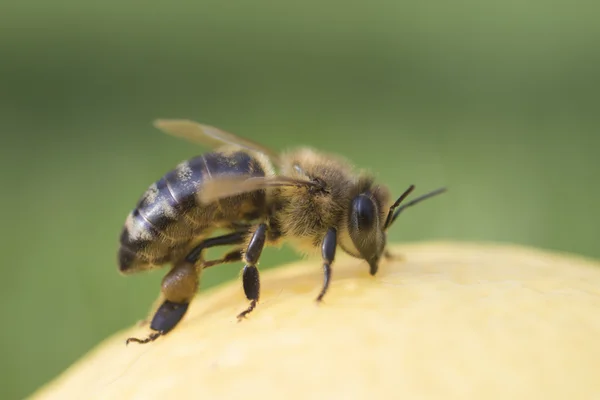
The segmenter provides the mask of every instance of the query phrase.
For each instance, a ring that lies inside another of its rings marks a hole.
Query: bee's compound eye
[[[376,209],[372,199],[362,193],[353,200],[352,219],[353,225],[357,227],[361,231],[370,231],[373,227],[375,222],[376,214]]]
[[[187,310],[190,303],[175,303],[167,300],[166,299],[156,312],[152,320],[150,328],[163,333],[167,333],[175,327],[183,317]]]

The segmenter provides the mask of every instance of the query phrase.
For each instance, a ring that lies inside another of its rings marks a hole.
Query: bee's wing
[[[312,181],[300,180],[282,176],[262,177],[234,176],[223,176],[202,182],[202,187],[198,192],[197,196],[200,201],[205,204],[224,198],[271,187],[293,186],[300,187],[318,186],[318,184]]]
[[[190,120],[180,119],[159,119],[154,121],[153,125],[160,130],[173,136],[185,139],[189,141],[214,148],[226,144],[236,145],[245,149],[255,151],[266,155],[277,163],[278,157],[276,153],[261,145],[250,140],[242,138],[236,135],[208,125],[204,125]]]

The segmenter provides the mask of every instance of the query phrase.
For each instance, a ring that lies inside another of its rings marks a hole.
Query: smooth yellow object
[[[382,263],[377,277],[369,276],[367,263],[337,255],[331,287],[322,305],[314,302],[322,283],[320,260],[308,260],[261,274],[262,294],[258,308],[240,324],[234,317],[247,306],[239,280],[199,295],[176,330],[150,344],[124,346],[127,336],[146,336],[148,328],[136,327],[112,336],[33,397],[43,399],[431,399],[600,399],[600,264],[580,258],[511,246],[483,245],[452,243],[426,243],[393,247],[393,252],[403,258]]]

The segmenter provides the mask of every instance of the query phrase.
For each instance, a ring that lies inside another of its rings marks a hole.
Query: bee
[[[202,271],[208,267],[235,262],[243,262],[242,279],[244,293],[250,304],[237,316],[240,321],[254,310],[260,298],[260,280],[257,265],[264,247],[289,242],[300,252],[310,254],[320,251],[323,264],[323,284],[316,300],[320,302],[327,292],[332,277],[332,267],[338,247],[347,254],[366,261],[371,275],[376,275],[381,258],[393,256],[386,250],[387,232],[402,211],[424,200],[444,192],[446,188],[440,188],[402,204],[414,188],[413,184],[392,203],[386,186],[376,184],[374,178],[366,172],[355,172],[351,164],[343,158],[305,147],[278,154],[259,144],[214,127],[187,120],[156,120],[154,126],[165,133],[211,147],[212,151],[183,162],[149,187],[129,214],[121,234],[118,261],[120,273],[128,274],[160,267],[166,264],[173,265],[161,283],[161,302],[150,322],[151,333],[146,339],[130,338],[126,342],[148,343],[169,332],[180,322],[197,290]],[[205,260],[203,254],[206,249],[219,246],[234,246],[220,259]],[[225,232],[216,236],[218,230]]]

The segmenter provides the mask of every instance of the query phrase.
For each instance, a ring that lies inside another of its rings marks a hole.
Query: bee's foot
[[[150,334],[147,338],[143,339],[141,339],[133,337],[128,338],[125,343],[127,345],[131,342],[140,343],[138,344],[143,344],[151,342],[155,340],[163,334],[163,332],[155,332]]]
[[[238,322],[240,322],[247,317],[248,314],[253,311],[256,306],[257,302],[256,300],[251,300],[250,306],[245,310],[239,314],[237,316]]]

